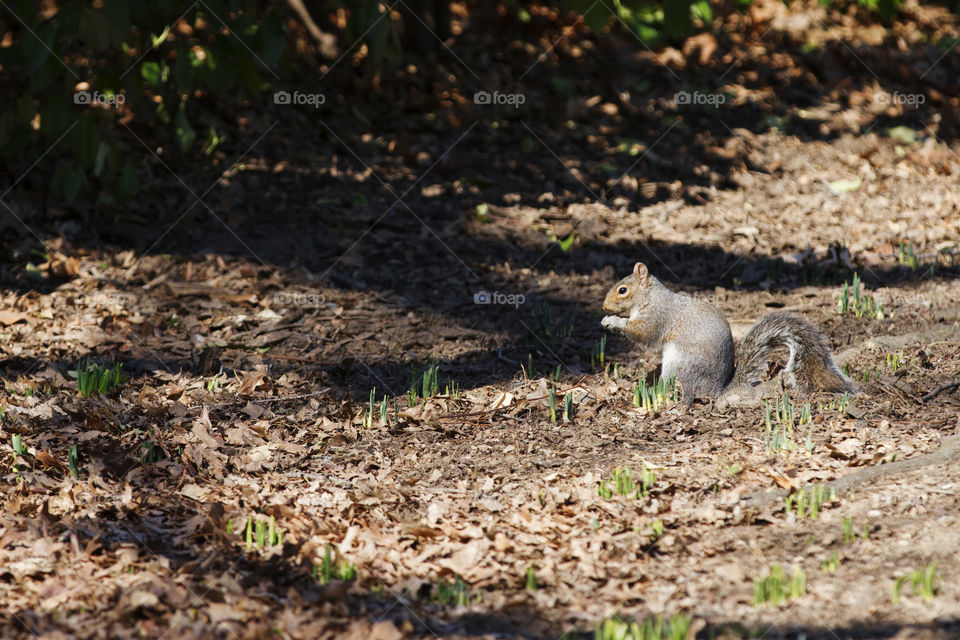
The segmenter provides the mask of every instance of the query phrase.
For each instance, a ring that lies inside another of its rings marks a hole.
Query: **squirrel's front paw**
[[[601,324],[605,329],[618,330],[623,330],[626,328],[627,318],[622,318],[617,316],[609,315],[602,318]]]

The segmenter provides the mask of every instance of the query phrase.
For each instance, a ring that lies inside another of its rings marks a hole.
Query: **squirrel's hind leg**
[[[690,405],[696,397],[719,397],[732,373],[732,365],[717,362],[713,359],[705,358],[701,355],[686,353],[682,352],[672,344],[667,344],[664,349],[663,355],[662,374],[663,378],[675,377],[680,382],[684,403]]]

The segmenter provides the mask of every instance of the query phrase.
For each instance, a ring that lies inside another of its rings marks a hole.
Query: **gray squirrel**
[[[800,317],[784,312],[771,313],[760,319],[749,331],[740,347],[734,367],[734,344],[729,325],[719,311],[709,304],[684,294],[671,291],[649,274],[646,266],[638,261],[632,273],[612,287],[604,299],[603,310],[608,313],[601,322],[604,328],[621,332],[647,347],[662,348],[662,378],[676,377],[679,382],[687,405],[696,397],[719,397],[724,391],[739,386],[753,386],[762,382],[772,351],[778,347],[789,348],[789,358],[784,371],[786,384],[803,392],[823,391],[856,393],[857,387],[837,366],[826,338],[816,327]]]

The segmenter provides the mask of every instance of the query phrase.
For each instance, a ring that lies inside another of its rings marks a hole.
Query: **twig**
[[[233,401],[213,404],[197,405],[191,406],[187,408],[188,411],[201,409],[205,406],[208,408],[221,408],[236,405],[245,402],[251,402],[255,404],[295,400],[313,397],[326,394],[333,388],[331,387],[326,387],[314,392],[284,396],[261,398],[246,398],[239,396]]]
[[[512,360],[504,356],[502,352],[504,347],[501,347],[497,352],[497,358],[505,362],[514,366],[522,366],[518,361]]]
[[[921,401],[925,402],[933,398],[942,392],[952,390],[960,387],[960,381],[946,384],[925,395],[921,397]]]
[[[336,38],[331,34],[323,32],[316,24],[302,0],[288,0],[288,3],[294,11],[300,18],[307,30],[316,41],[318,43],[321,55],[327,58],[333,58],[337,56]]]

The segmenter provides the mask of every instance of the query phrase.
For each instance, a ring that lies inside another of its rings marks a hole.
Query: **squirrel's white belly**
[[[669,378],[677,375],[681,362],[681,358],[680,351],[674,342],[669,342],[664,345],[662,353],[662,358],[661,373],[663,378]]]

